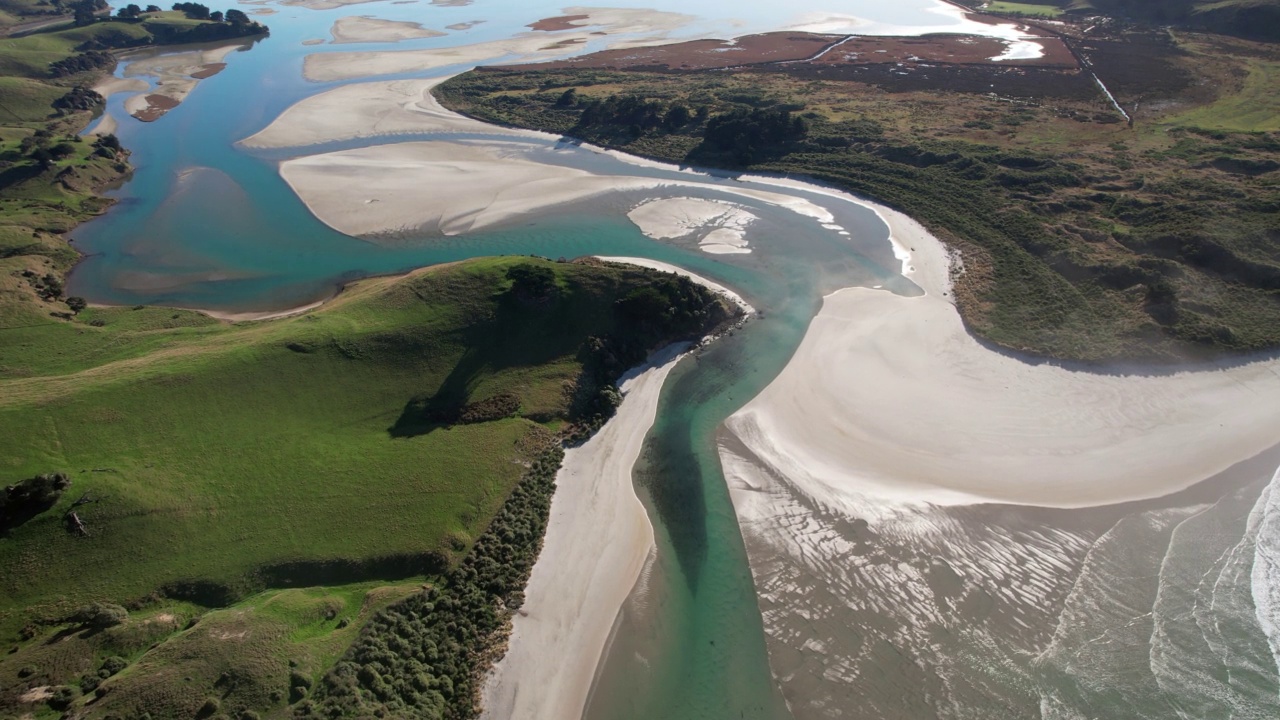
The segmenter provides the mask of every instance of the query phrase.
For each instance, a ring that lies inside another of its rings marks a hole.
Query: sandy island
[[[628,213],[628,218],[639,227],[644,234],[655,239],[663,239],[695,237],[701,250],[713,254],[742,254],[751,252],[745,233],[747,227],[758,218],[744,207],[723,201],[694,198],[661,198],[643,202]]]
[[[687,344],[671,346],[651,357],[646,365],[631,371],[618,383],[625,397],[616,414],[598,433],[580,447],[567,450],[557,478],[544,544],[525,591],[526,601],[514,622],[507,654],[494,667],[482,691],[483,718],[581,718],[599,660],[606,651],[615,618],[655,548],[653,531],[646,510],[634,491],[632,471],[656,412],[662,386]],[[719,285],[675,266],[647,259],[604,257],[607,261],[628,263],[685,275],[743,304],[740,298]]]
[[[445,33],[423,27],[420,23],[379,19],[367,16],[353,16],[337,19],[331,29],[334,44],[357,43],[392,43],[404,40],[445,36]]]

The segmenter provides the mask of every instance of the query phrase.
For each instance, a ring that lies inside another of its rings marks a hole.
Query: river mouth
[[[288,5],[266,18],[274,34],[248,52],[231,54],[224,71],[206,80],[178,107],[146,127],[126,119],[119,132],[139,168],[134,180],[115,194],[122,201],[109,215],[76,231],[77,245],[90,255],[71,276],[71,291],[98,303],[173,305],[235,313],[285,310],[327,299],[351,280],[482,255],[535,254],[553,258],[604,255],[646,257],[689,268],[738,290],[761,312],[758,318],[675,367],[664,387],[657,418],[635,470],[636,487],[655,524],[657,552],[619,616],[608,653],[602,658],[585,716],[593,718],[827,717],[859,707],[875,717],[976,716],[996,706],[1021,717],[1047,704],[1065,716],[1075,706],[1131,708],[1058,651],[1027,659],[1055,636],[1040,622],[1034,642],[1024,639],[1014,611],[998,623],[1003,664],[983,665],[967,653],[990,639],[956,639],[963,631],[929,624],[937,612],[958,612],[961,618],[992,613],[991,606],[956,590],[965,561],[977,566],[992,537],[968,537],[959,550],[940,528],[990,526],[1016,536],[1005,548],[1010,565],[1036,554],[1033,575],[1058,572],[1062,563],[1080,566],[1113,525],[1088,529],[1061,541],[1071,558],[1040,558],[1037,533],[1066,534],[1081,518],[996,506],[927,516],[935,532],[881,539],[886,575],[873,582],[849,569],[849,554],[818,555],[807,576],[761,575],[761,567],[783,568],[794,559],[771,543],[816,517],[834,543],[866,544],[856,521],[823,515],[784,487],[773,487],[775,512],[747,529],[724,476],[725,452],[747,454],[721,434],[722,422],[763,390],[786,367],[827,294],[846,287],[877,287],[906,297],[920,294],[902,270],[884,224],[870,209],[811,189],[783,188],[759,181],[630,163],[559,139],[437,132],[338,140],[314,147],[259,150],[236,146],[300,100],[343,85],[308,83],[301,73],[307,54],[371,48],[303,43],[325,37],[334,19],[359,12],[436,29],[486,20],[449,35],[400,41],[393,50],[493,42],[527,32],[526,23],[560,15],[562,8],[502,2],[499,7],[374,4],[323,11]],[[633,180],[637,183],[529,210],[478,229],[420,225],[351,238],[304,204],[278,168],[292,159],[394,146],[404,142],[491,147],[514,142],[520,157],[568,172]],[[699,231],[657,238],[627,215],[656,200],[727,203],[751,215],[736,244],[714,242]],[[809,25],[833,29],[857,24],[857,18],[821,12],[819,5],[778,12],[707,1],[682,36]],[[1207,502],[1236,524],[1244,523],[1267,484],[1260,476],[1223,486],[1218,495],[1181,504],[1130,541],[1155,555]],[[884,588],[903,579],[888,572],[935,554],[918,580],[945,601],[937,607],[903,604],[911,612],[876,614],[841,602],[862,593],[888,603]],[[922,666],[966,663],[981,666],[976,680],[1001,686],[998,693],[951,694],[953,680]],[[876,28],[929,27],[941,18],[931,2],[884,10]],[[1059,650],[1084,633],[1091,595],[1082,593],[1062,626]],[[890,671],[893,681],[870,694],[840,658],[864,651],[859,671]],[[1264,648],[1249,646],[1247,660],[1263,696],[1274,685]],[[828,213],[819,219],[742,192],[785,194]],[[954,654],[901,660],[900,649],[944,641],[962,649]],[[1230,568],[1236,602],[1247,585],[1239,564]],[[919,687],[954,704],[921,705]],[[1127,523],[1145,530],[1150,518],[1137,511]],[[1001,579],[982,589],[995,595],[1014,582]],[[1071,593],[1057,585],[1052,602],[1066,604]],[[751,252],[708,253],[708,244]],[[122,118],[123,98],[111,99],[112,111]]]

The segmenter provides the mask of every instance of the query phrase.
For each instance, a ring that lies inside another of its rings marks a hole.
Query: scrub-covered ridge
[[[1033,28],[1047,48],[1043,57],[983,59],[953,35],[897,39],[787,35],[828,40],[829,48],[805,61],[776,61],[758,53],[737,66],[706,64],[732,50],[703,41],[652,48],[646,53],[598,53],[559,63],[478,69],[445,82],[435,92],[445,106],[488,121],[556,132],[636,154],[697,166],[803,175],[885,203],[921,221],[959,254],[954,296],[967,325],[976,335],[1007,348],[1071,360],[1172,359],[1271,349],[1280,345],[1280,212],[1280,143],[1272,99],[1279,56],[1274,46],[1219,36],[1147,30],[1099,20]]]

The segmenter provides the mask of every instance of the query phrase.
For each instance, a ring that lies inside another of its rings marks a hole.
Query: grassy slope
[[[533,456],[567,417],[572,394],[565,390],[583,371],[578,351],[588,336],[607,336],[619,330],[614,301],[653,276],[647,271],[512,259],[473,261],[404,278],[365,281],[319,311],[295,318],[252,324],[199,323],[190,315],[157,309],[88,310],[77,322],[59,325],[91,336],[112,354],[74,354],[51,370],[33,362],[0,383],[0,471],[10,481],[57,469],[70,473],[74,483],[55,507],[16,529],[0,545],[0,634],[9,639],[33,620],[57,620],[89,600],[135,601],[174,581],[206,580],[243,595],[279,580],[261,569],[278,563],[346,559],[358,578],[362,561],[404,554],[456,558],[483,530]],[[307,655],[306,671],[318,675],[353,635],[332,635],[342,617],[354,618],[361,601],[349,596],[332,616],[317,620],[309,610],[260,627],[265,606],[287,602],[272,593],[237,604],[237,613],[210,616],[271,641],[242,649],[253,656]],[[134,657],[174,628],[143,630],[146,614],[128,624],[146,636],[124,650],[89,639],[52,661],[42,640],[61,629],[56,622],[0,664],[0,686],[17,693],[16,674],[26,664],[47,668],[37,684],[65,684],[92,665],[88,658],[122,653]],[[163,680],[200,670],[203,693],[233,661],[232,650],[192,659],[191,648],[210,642],[207,631],[191,631],[149,656],[132,685],[137,692],[178,692]],[[517,417],[449,428],[398,421],[410,400],[443,394],[467,403],[500,393],[515,393],[522,401]],[[533,261],[555,270],[560,298],[545,304],[526,303],[505,295],[507,268]],[[48,329],[25,336],[24,358],[56,357],[68,335]],[[92,534],[75,538],[60,518],[85,493],[104,500],[76,508]],[[286,573],[290,583],[314,584],[311,567]],[[321,649],[296,646],[312,634],[323,640]],[[311,608],[322,601],[296,594],[289,596]],[[250,657],[237,672],[256,677]],[[0,694],[0,708],[13,706],[14,696]],[[322,598],[356,591],[314,591]],[[89,318],[107,320],[102,328],[85,325]],[[274,663],[268,675],[280,675],[284,664]],[[386,576],[375,566],[367,576]]]
[[[895,205],[965,251],[967,273],[957,289],[963,315],[975,332],[1001,345],[1057,357],[1090,360],[1130,357],[1178,358],[1189,352],[1231,352],[1280,346],[1280,252],[1273,239],[1279,231],[1280,172],[1250,176],[1224,171],[1222,162],[1265,163],[1279,156],[1280,138],[1264,134],[1220,134],[1195,127],[1199,113],[1234,125],[1254,123],[1277,90],[1271,76],[1251,72],[1233,84],[1241,69],[1273,62],[1256,46],[1198,40],[1194,51],[1168,53],[1169,73],[1215,71],[1212,84],[1193,83],[1194,92],[1216,87],[1215,106],[1237,108],[1233,116],[1192,108],[1193,103],[1162,98],[1139,76],[1131,85],[1147,94],[1121,100],[1144,107],[1137,127],[1089,121],[1103,114],[1103,104],[1051,97],[1015,102],[974,92],[945,89],[885,92],[883,82],[841,82],[779,72],[666,74],[592,71],[472,72],[449,81],[437,93],[448,106],[488,120],[567,133],[643,155],[702,164],[808,174]],[[584,101],[629,94],[721,112],[734,108],[802,106],[811,125],[807,140],[752,159],[747,165],[701,147],[704,127],[695,123],[671,133],[655,127],[635,137],[626,126],[577,126]],[[567,108],[555,105],[565,87],[577,87],[580,105]]]

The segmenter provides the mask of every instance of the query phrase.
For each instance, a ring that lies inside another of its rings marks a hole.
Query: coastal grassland
[[[557,132],[610,147],[678,163],[807,176],[886,203],[922,221],[936,235],[962,252],[964,271],[957,279],[956,299],[968,327],[984,339],[1010,349],[1087,362],[1140,358],[1158,361],[1274,348],[1280,344],[1280,138],[1275,132],[1236,132],[1194,125],[1196,104],[1239,102],[1239,117],[1250,117],[1258,90],[1248,82],[1219,85],[1206,97],[1197,54],[1173,48],[1160,58],[1172,81],[1149,75],[1136,126],[1130,129],[1095,90],[1082,94],[1074,73],[1040,73],[1035,84],[1024,83],[1033,70],[913,68],[905,75],[871,65],[832,69],[796,64],[729,72],[670,72],[520,68],[482,69],[450,79],[435,91],[444,105],[484,120]],[[1277,51],[1268,45],[1196,35],[1195,42],[1233,48],[1207,69],[1217,78],[1227,63],[1255,78],[1237,58],[1273,62]],[[776,131],[785,115],[794,132]]]
[[[959,4],[978,10],[1022,16],[1048,15],[1057,9],[1059,15],[1066,14],[1088,17],[1108,16],[1116,20],[1162,26],[1176,26],[1255,39],[1280,40],[1280,0],[1036,0],[1023,3],[989,2],[985,0],[955,0]]]
[[[1049,4],[1039,4],[995,1],[984,5],[983,10],[987,12],[1025,16],[1044,17],[1057,17],[1065,12],[1064,8]]]
[[[1280,61],[1275,58],[1241,54],[1232,57],[1235,73],[1223,79],[1229,90],[1222,93],[1212,102],[1169,117],[1164,121],[1173,126],[1237,133],[1280,133]],[[1222,45],[1204,46],[1185,41],[1184,46],[1193,47],[1197,57],[1214,56],[1221,58]]]
[[[554,466],[538,462],[574,424],[595,424],[614,399],[603,387],[655,345],[700,336],[729,315],[723,304],[690,282],[635,268],[500,257],[359,283],[316,312],[266,323],[195,323],[187,315],[152,309],[88,309],[73,321],[24,334],[23,371],[0,380],[0,465],[8,483],[49,471],[65,472],[72,483],[54,505],[0,538],[0,633],[19,648],[0,662],[0,708],[21,707],[19,696],[36,686],[66,686],[76,681],[68,672],[21,676],[55,636],[96,636],[71,616],[89,602],[108,602],[151,611],[179,601],[191,608],[234,606],[218,623],[251,624],[247,635],[201,623],[137,657],[137,665],[103,685],[108,696],[90,708],[96,718],[113,707],[157,717],[190,716],[212,695],[261,712],[282,709],[293,680],[275,638],[304,636],[309,630],[267,621],[266,605],[251,598],[265,589],[446,577],[480,537],[532,463],[554,475]],[[39,367],[38,357],[57,358],[68,328],[84,331],[117,354],[93,354],[90,341],[54,370]],[[189,657],[211,639],[259,638],[268,645],[196,659]],[[78,673],[93,669],[69,659],[49,665]],[[275,659],[260,666],[235,662],[243,653]],[[310,683],[326,666],[310,660],[302,671]],[[327,646],[330,657],[343,651],[351,633]],[[520,546],[535,557],[540,533]],[[67,512],[74,511],[88,533],[78,534]],[[88,643],[95,656],[112,652]]]

